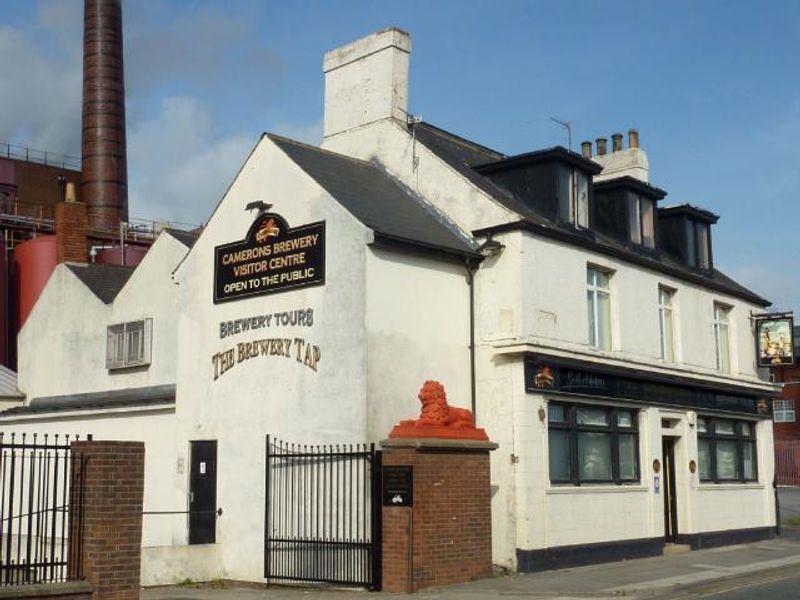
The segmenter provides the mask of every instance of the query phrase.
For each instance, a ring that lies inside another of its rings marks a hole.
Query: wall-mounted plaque
[[[413,506],[413,467],[409,466],[383,466],[382,471],[382,494],[383,506]]]
[[[220,303],[250,297],[275,293],[310,286],[323,285],[325,281],[325,222],[319,222],[290,228],[284,218],[274,213],[263,213],[256,218],[243,240],[215,247],[214,303]]]

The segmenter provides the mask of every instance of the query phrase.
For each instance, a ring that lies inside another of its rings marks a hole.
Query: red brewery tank
[[[120,246],[114,246],[109,248],[97,249],[94,262],[100,264],[115,265],[119,265],[123,264],[120,259]],[[124,249],[124,266],[135,267],[140,263],[149,249],[147,246],[130,245],[126,245]]]
[[[15,316],[16,332],[21,329],[57,264],[56,243],[56,235],[45,235],[24,242],[15,247],[13,254],[13,261],[16,298],[15,309]]]

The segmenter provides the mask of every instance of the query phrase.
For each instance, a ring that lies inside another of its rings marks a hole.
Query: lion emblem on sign
[[[264,243],[271,238],[276,237],[280,234],[280,229],[274,218],[269,218],[263,222],[256,234],[256,241],[259,243]]]

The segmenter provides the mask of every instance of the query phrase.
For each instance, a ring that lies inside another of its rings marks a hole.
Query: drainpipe
[[[475,346],[475,303],[474,276],[478,266],[477,261],[466,258],[465,264],[469,289],[469,330],[470,340],[469,344],[470,360],[471,409],[477,426],[476,401],[476,369]]]

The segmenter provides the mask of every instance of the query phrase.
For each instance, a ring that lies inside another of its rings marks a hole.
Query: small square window
[[[781,422],[795,422],[796,418],[794,400],[789,400],[781,399],[773,401],[773,416],[774,422],[780,423]]]
[[[633,426],[633,419],[632,412],[627,410],[621,410],[617,412],[617,416],[618,426],[621,427],[629,428]]]
[[[151,355],[152,319],[141,320],[108,326],[107,331],[106,369],[111,370],[139,366],[150,365]]]
[[[734,423],[730,421],[717,420],[715,423],[716,428],[715,433],[719,435],[735,435],[734,427]]]
[[[590,425],[607,426],[609,421],[607,410],[598,408],[590,408],[579,408],[577,411],[577,421],[579,425]]]
[[[566,422],[566,411],[564,406],[562,405],[550,403],[548,406],[548,417],[549,421],[554,422]]]

